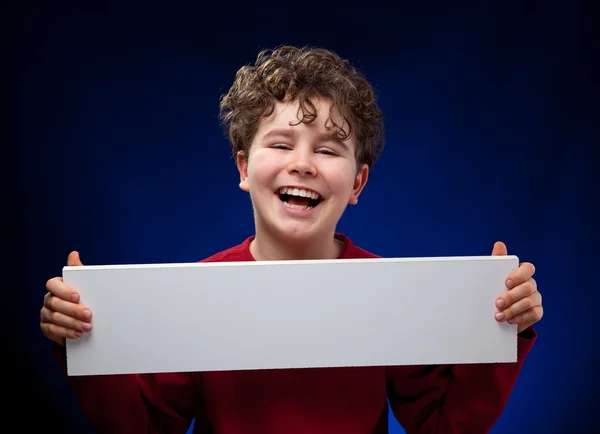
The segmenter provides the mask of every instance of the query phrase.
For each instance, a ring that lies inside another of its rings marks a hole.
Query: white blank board
[[[71,376],[113,374],[326,367],[515,362],[517,358],[517,327],[494,320],[496,298],[505,291],[505,278],[519,265],[517,256],[482,256],[477,257],[409,258],[339,260],[131,265],[63,267],[63,281],[81,294],[81,303],[93,309],[93,330],[80,339],[67,341],[67,373]]]

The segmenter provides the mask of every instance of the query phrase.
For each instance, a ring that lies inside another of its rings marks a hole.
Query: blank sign
[[[298,261],[128,265],[63,267],[63,281],[81,294],[81,302],[94,310],[93,330],[80,339],[67,341],[68,375],[86,375],[293,368],[517,362],[517,326],[494,321],[495,299],[506,290],[504,280],[519,265],[517,256],[472,257],[359,259]]]

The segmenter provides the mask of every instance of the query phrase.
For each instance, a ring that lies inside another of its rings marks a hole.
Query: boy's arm
[[[66,377],[85,417],[97,434],[144,433],[186,433],[195,414],[201,394],[191,374],[171,374],[84,376]],[[66,376],[66,367],[65,348],[53,343],[51,352]]]
[[[445,434],[480,434],[488,432],[500,417],[516,381],[525,358],[532,347],[536,338],[536,332],[530,327],[519,334],[518,343],[518,359],[517,363],[420,366],[405,366],[391,367],[387,369],[388,395],[391,409],[399,422],[408,434],[430,433]]]

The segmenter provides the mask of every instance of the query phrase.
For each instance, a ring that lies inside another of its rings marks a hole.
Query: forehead
[[[268,116],[263,118],[260,123],[255,137],[259,138],[263,136],[273,129],[281,130],[286,129],[292,130],[296,133],[307,132],[305,133],[313,132],[322,135],[331,135],[336,133],[339,127],[347,132],[349,127],[344,118],[336,107],[332,108],[332,104],[328,100],[322,99],[312,99],[316,116],[316,118],[310,122],[301,122],[303,116],[308,116],[312,115],[313,107],[308,107],[309,112],[304,113],[298,101],[294,101],[276,102],[272,113]],[[352,142],[352,138],[344,142]]]
[[[316,127],[323,130],[334,130],[334,125],[331,121],[338,125],[346,127],[343,117],[337,108],[332,106],[330,101],[322,99],[310,99],[315,108],[307,106],[308,113],[304,113],[301,109],[299,101],[276,101],[273,113],[262,119],[259,127],[265,127],[276,126],[280,128],[286,126],[296,126]],[[311,123],[305,123],[299,122],[304,116],[310,116],[314,110],[317,117]]]

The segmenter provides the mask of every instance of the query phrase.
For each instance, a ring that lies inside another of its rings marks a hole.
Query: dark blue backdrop
[[[260,49],[282,44],[328,46],[356,63],[374,83],[386,116],[388,144],[357,207],[350,208],[339,228],[363,247],[385,256],[489,255],[495,240],[505,240],[511,253],[536,264],[538,286],[544,297],[545,317],[537,327],[539,339],[527,361],[507,407],[493,432],[540,433],[591,432],[582,425],[593,422],[600,366],[595,309],[600,299],[594,271],[598,257],[598,159],[592,154],[599,142],[598,47],[590,36],[595,12],[578,1],[419,2],[390,6],[340,4],[327,6],[314,1],[240,10],[232,3],[203,6],[138,7],[137,2],[110,2],[96,10],[42,3],[35,7],[21,5],[16,18],[15,82],[17,165],[5,160],[6,170],[18,168],[7,184],[17,202],[11,231],[16,247],[8,250],[13,267],[8,328],[9,382],[14,382],[13,406],[29,416],[18,420],[24,428],[43,423],[66,432],[90,432],[52,359],[38,326],[45,281],[59,274],[69,252],[78,248],[85,264],[195,261],[237,243],[253,232],[249,198],[237,188],[237,173],[217,119],[219,95],[228,89],[239,66],[252,61]],[[392,433],[404,432],[393,422]]]

